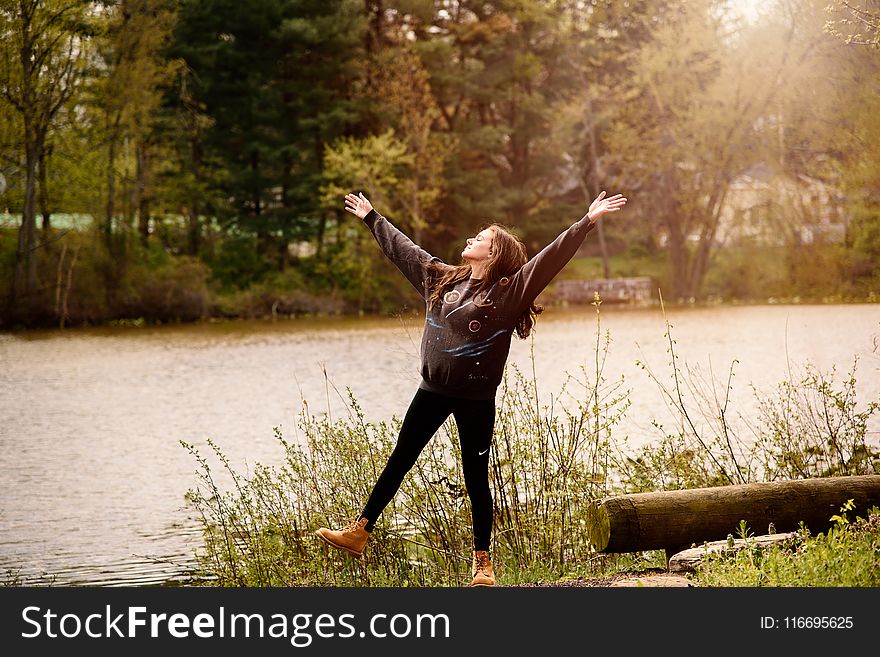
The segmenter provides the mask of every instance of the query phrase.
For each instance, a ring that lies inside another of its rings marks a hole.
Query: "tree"
[[[1,0],[0,9],[0,91],[10,106],[19,114],[21,122],[21,149],[24,153],[24,171],[25,179],[22,217],[8,307],[15,307],[23,280],[23,291],[28,304],[37,288],[36,235],[37,188],[40,162],[44,160],[46,143],[55,128],[57,115],[70,102],[83,79],[90,50],[88,35],[90,23],[89,2],[81,0]]]
[[[656,0],[628,3],[613,2],[593,3],[589,12],[574,6],[567,20],[568,42],[577,75],[577,83],[569,100],[557,113],[553,123],[555,149],[564,154],[566,166],[559,178],[573,181],[585,207],[603,190],[626,190],[626,194],[635,194],[642,185],[644,176],[641,172],[629,170],[624,164],[625,155],[618,145],[608,142],[613,124],[627,98],[620,90],[629,91],[631,74],[626,59],[635,44],[644,43],[650,36],[651,17],[665,10],[667,3]],[[639,214],[629,212],[615,218],[609,229],[615,236],[625,236],[627,243],[654,247],[655,242],[636,218]],[[610,278],[609,250],[606,238],[606,222],[598,222],[596,230],[604,277]]]
[[[149,233],[150,207],[152,197],[150,156],[153,128],[161,98],[161,91],[174,74],[178,62],[161,58],[174,23],[173,9],[169,0],[111,0],[104,2],[103,29],[96,46],[102,61],[92,88],[94,104],[99,108],[100,118],[99,138],[106,148],[106,199],[103,226],[107,247],[112,250],[113,225],[119,220],[119,205],[126,207],[129,222],[137,215],[138,227],[142,242],[146,244]],[[134,172],[122,180],[129,186],[126,202],[120,203],[118,192],[120,154],[124,143],[131,143],[133,147],[125,165],[132,161]]]
[[[324,222],[318,194],[324,145],[348,131],[359,118],[351,100],[358,72],[357,59],[364,22],[362,5],[354,0],[259,0],[247,3],[231,3],[218,0],[182,0],[171,55],[185,60],[188,74],[187,89],[194,106],[202,107],[208,122],[203,133],[203,159],[221,161],[226,172],[218,181],[218,194],[227,200],[214,211],[224,226],[257,236],[261,254],[268,264],[285,267],[289,240],[317,237]]]
[[[874,49],[880,49],[880,0],[863,0],[860,5],[848,0],[835,0],[826,10],[835,18],[827,22],[824,29],[831,34],[844,40],[847,44],[866,45]]]
[[[214,214],[223,202],[217,197],[226,173],[223,163],[207,149],[207,134],[214,123],[205,106],[196,96],[193,90],[193,72],[182,65],[176,71],[175,77],[165,89],[157,123],[155,141],[165,154],[156,170],[157,184],[161,189],[161,196],[174,216],[182,216],[186,223],[185,246],[162,244],[170,250],[184,252],[193,257],[201,256],[204,236],[203,215]]]
[[[744,170],[767,156],[766,144],[772,143],[780,119],[776,103],[786,78],[804,67],[804,54],[795,50],[792,42],[793,24],[771,21],[749,28],[734,24],[710,1],[677,6],[655,17],[650,39],[634,52],[631,61],[632,82],[614,127],[614,142],[626,157],[627,168],[644,173],[649,181],[639,198],[650,208],[656,224],[645,228],[660,231],[667,243],[672,296],[681,299],[698,298],[712,258],[719,248],[720,218],[732,180]]]
[[[430,87],[428,73],[411,44],[404,38],[398,38],[396,46],[388,47],[375,57],[372,94],[375,104],[386,109],[391,124],[397,127],[396,134],[406,143],[406,152],[410,158],[407,174],[398,183],[399,189],[394,192],[400,212],[394,216],[406,227],[411,227],[411,234],[416,243],[423,243],[426,230],[436,233],[435,221],[438,217],[442,195],[445,190],[444,170],[455,145],[454,136],[437,129],[440,118],[440,111]]]
[[[360,139],[343,137],[327,147],[324,156],[324,183],[321,188],[321,199],[326,209],[337,217],[334,274],[335,280],[344,280],[355,289],[359,310],[363,309],[367,288],[375,284],[375,277],[370,275],[371,270],[385,265],[374,249],[363,249],[363,229],[352,230],[348,213],[341,209],[341,200],[345,194],[354,191],[365,191],[377,209],[391,217],[405,216],[409,200],[405,180],[411,177],[415,156],[408,151],[407,145],[389,129],[381,134]]]
[[[851,273],[853,279],[876,277],[880,272],[880,157],[877,147],[880,131],[880,59],[877,55],[880,48],[880,2],[872,0],[858,4],[838,0],[826,9],[837,19],[826,23],[822,28],[847,46],[828,49],[814,65],[817,71],[810,84],[827,98],[820,116],[834,129],[822,131],[826,138],[819,151],[839,167],[841,187],[847,194],[847,208],[851,216],[847,229],[847,246],[851,249],[854,262]],[[816,31],[819,26],[818,16],[805,12],[807,21]]]
[[[415,3],[407,5],[408,11],[388,12],[395,33],[409,35],[428,73],[432,92],[440,113],[434,129],[451,135],[454,146],[445,168],[446,188],[440,208],[449,232],[457,236],[489,220],[515,223],[525,232],[531,232],[535,245],[550,236],[575,213],[570,203],[560,199],[559,172],[565,161],[550,136],[559,107],[570,96],[577,81],[563,20],[567,6],[543,0],[526,4],[502,0],[485,3],[465,2]]]

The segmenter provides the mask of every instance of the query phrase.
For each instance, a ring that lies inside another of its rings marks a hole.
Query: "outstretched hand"
[[[603,214],[620,210],[626,203],[627,199],[620,194],[617,194],[611,197],[605,198],[606,192],[603,190],[589,206],[588,215],[590,217],[591,223],[595,223],[599,218]]]
[[[349,193],[345,197],[345,210],[355,215],[360,219],[364,219],[366,216],[373,208],[369,200],[361,192],[357,195]]]

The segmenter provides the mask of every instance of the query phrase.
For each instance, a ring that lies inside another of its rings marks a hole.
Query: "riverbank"
[[[243,319],[291,319],[307,317],[384,316],[421,309],[423,302],[398,270],[375,249],[365,247],[354,253],[330,249],[322,256],[292,257],[282,270],[262,262],[242,244],[217,243],[198,256],[182,255],[151,241],[146,247],[133,240],[121,240],[110,249],[96,232],[77,228],[51,235],[35,253],[36,285],[28,287],[22,279],[13,295],[12,282],[15,265],[16,231],[0,226],[0,280],[5,282],[0,293],[0,330],[86,326],[141,326]],[[658,304],[661,290],[667,307],[685,305],[819,303],[876,303],[880,298],[880,277],[870,269],[853,270],[841,245],[809,245],[794,250],[782,247],[724,247],[708,269],[699,299],[675,299],[670,284],[668,253],[622,246],[608,258],[608,280],[638,282],[636,290],[622,294],[605,294],[604,303]],[[604,281],[605,266],[590,244],[562,270],[538,300],[549,308],[563,306],[568,298],[591,303],[592,293],[570,294],[574,281]]]
[[[417,299],[411,303],[404,302],[393,310],[370,312],[343,309],[337,310],[317,309],[313,306],[293,307],[277,300],[259,302],[247,301],[244,308],[235,309],[238,302],[234,299],[218,302],[211,313],[205,315],[167,318],[151,317],[118,318],[114,319],[83,318],[78,322],[59,322],[45,318],[30,325],[0,321],[0,332],[16,333],[57,329],[128,328],[148,328],[174,326],[217,326],[254,323],[282,323],[302,321],[311,324],[366,321],[381,322],[390,318],[421,318],[423,312]],[[664,298],[663,303],[668,310],[763,306],[858,305],[880,303],[880,295],[871,292],[866,295],[851,295],[839,294],[815,296],[795,295],[787,297],[737,298],[708,297],[700,300],[669,301]],[[537,301],[548,311],[573,311],[590,308],[593,304],[584,302],[577,303],[566,300],[552,284]],[[658,290],[654,289],[652,299],[628,301],[602,299],[603,306],[625,309],[660,308]]]

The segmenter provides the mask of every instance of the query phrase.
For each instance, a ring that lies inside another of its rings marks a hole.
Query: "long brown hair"
[[[481,226],[480,231],[489,228],[493,229],[493,239],[490,247],[492,254],[484,271],[484,276],[474,295],[474,304],[478,306],[490,306],[493,299],[487,298],[488,290],[496,283],[503,286],[508,284],[509,278],[527,262],[528,258],[525,245],[502,224],[493,223]],[[428,300],[430,309],[440,302],[446,289],[471,276],[472,268],[469,263],[465,262],[456,266],[431,265],[432,280]],[[515,329],[518,336],[523,339],[529,336],[538,315],[545,309],[541,306],[532,302],[517,320]]]

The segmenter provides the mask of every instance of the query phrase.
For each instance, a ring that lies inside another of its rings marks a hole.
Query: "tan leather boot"
[[[332,546],[345,551],[356,557],[361,557],[365,546],[369,537],[369,532],[366,531],[365,527],[368,521],[366,518],[360,518],[347,526],[340,530],[333,530],[326,528],[320,528],[314,533],[326,543]]]
[[[488,551],[473,551],[473,564],[472,569],[473,577],[470,587],[485,586],[495,586],[496,581],[494,576],[492,563]]]

